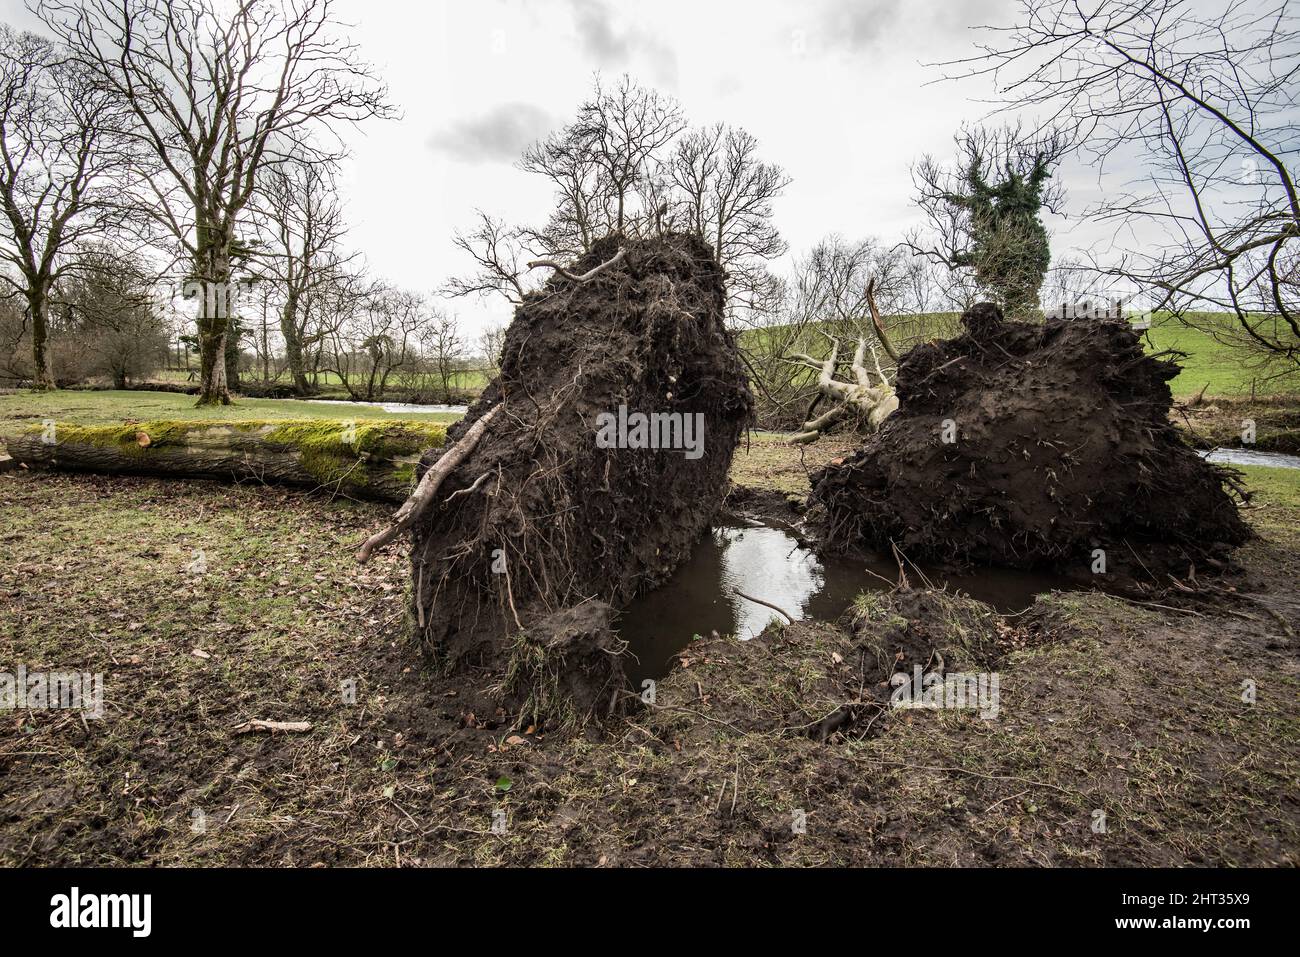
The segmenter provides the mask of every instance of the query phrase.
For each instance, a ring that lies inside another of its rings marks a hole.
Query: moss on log
[[[9,456],[27,466],[102,473],[259,481],[323,489],[360,497],[396,501],[404,500],[414,485],[417,461],[425,451],[443,446],[447,429],[441,424],[396,420],[161,421],[95,426],[56,423],[52,426],[33,426],[6,441]]]

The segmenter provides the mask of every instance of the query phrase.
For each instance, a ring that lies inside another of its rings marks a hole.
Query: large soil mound
[[[751,417],[752,400],[734,339],[723,324],[724,280],[707,247],[694,237],[672,235],[654,240],[603,239],[571,269],[578,275],[608,262],[622,249],[622,259],[584,283],[560,273],[519,307],[505,337],[501,374],[448,435],[449,447],[491,408],[501,405],[480,442],[438,493],[443,505],[430,510],[415,528],[412,575],[416,624],[425,644],[445,663],[498,663],[508,652],[512,674],[547,670],[539,658],[555,645],[555,633],[574,631],[556,618],[567,608],[594,599],[617,610],[639,591],[661,584],[684,558],[721,503],[734,448]],[[566,657],[582,656],[571,637],[564,642]],[[640,430],[636,413],[661,416]],[[435,450],[421,464],[426,469],[440,456]]]
[[[1206,463],[1182,442],[1168,420],[1172,399],[1168,383],[1179,371],[1176,363],[1147,356],[1137,333],[1125,321],[1049,321],[1041,325],[1005,321],[997,307],[984,302],[963,314],[964,335],[915,347],[901,362],[896,382],[900,407],[855,455],[814,475],[813,498],[829,544],[837,548],[898,546],[908,558],[1087,570],[1096,559],[1094,549],[1105,551],[1109,567],[1156,574],[1155,564],[1186,572],[1190,562],[1214,557],[1250,535],[1224,487],[1225,471]]]

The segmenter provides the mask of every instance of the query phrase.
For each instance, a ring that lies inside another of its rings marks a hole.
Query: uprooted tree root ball
[[[723,324],[724,279],[708,248],[695,237],[674,235],[652,240],[607,239],[522,302],[504,339],[501,374],[449,434],[446,449],[427,454],[421,470],[435,471],[455,454],[464,454],[412,526],[412,617],[421,640],[444,668],[476,663],[513,673],[503,687],[520,703],[554,698],[540,687],[522,688],[520,677],[555,675],[546,655],[559,654],[584,666],[560,684],[566,696],[588,711],[608,703],[610,689],[623,681],[620,657],[592,620],[571,628],[552,616],[593,599],[617,610],[637,593],[663,583],[686,557],[725,495],[733,451],[751,417],[752,401],[735,341]],[[571,687],[581,677],[591,688]]]
[[[853,455],[814,474],[811,503],[829,546],[841,549],[896,546],[909,559],[1086,569],[1100,557],[1138,577],[1217,562],[1250,535],[1225,487],[1232,473],[1206,462],[1182,442],[1167,417],[1173,400],[1167,383],[1180,371],[1176,363],[1145,354],[1139,336],[1126,321],[1048,321],[1043,325],[1004,321],[997,307],[984,302],[961,316],[966,332],[955,339],[919,345],[904,357],[897,375],[898,411]]]

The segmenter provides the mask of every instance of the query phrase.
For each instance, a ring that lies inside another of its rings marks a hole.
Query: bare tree
[[[421,341],[424,358],[431,365],[439,383],[444,403],[452,403],[452,388],[460,364],[466,355],[466,343],[462,337],[458,317],[444,312],[434,312],[424,323],[421,330]]]
[[[308,153],[311,133],[334,122],[354,122],[390,112],[384,89],[348,41],[341,39],[331,0],[239,0],[227,8],[209,0],[39,0],[34,9],[99,87],[127,106],[132,121],[125,130],[155,155],[162,172],[145,177],[149,214],[168,229],[188,259],[192,278],[206,290],[198,319],[202,376],[199,405],[230,402],[224,363],[232,287],[232,263],[243,218],[265,168],[294,152]]]
[[[582,256],[598,238],[608,235],[650,235],[666,227],[696,233],[708,243],[716,259],[728,272],[732,306],[755,310],[771,299],[772,281],[765,263],[784,254],[787,247],[772,223],[773,202],[790,182],[781,167],[760,160],[757,140],[745,131],[720,124],[682,134],[686,125],[677,101],[640,86],[625,74],[612,89],[597,81],[592,96],[579,106],[576,121],[525,149],[518,168],[546,178],[554,188],[555,209],[542,227],[511,226],[480,210],[476,228],[456,234],[454,242],[474,260],[476,271],[450,281],[445,290],[450,296],[500,294],[515,306],[538,284],[527,279],[525,263],[543,257],[551,262]]]
[[[79,249],[75,266],[65,274],[51,299],[64,327],[62,335],[76,344],[76,358],[81,374],[108,376],[116,389],[126,388],[130,379],[139,379],[153,373],[164,362],[167,346],[167,325],[151,292],[152,275],[147,263],[134,253],[125,254],[101,242]]]
[[[280,296],[279,329],[294,390],[301,396],[311,392],[304,355],[304,341],[309,339],[308,322],[310,315],[303,300],[346,268],[352,258],[339,251],[346,228],[334,180],[333,164],[323,160],[293,158],[267,168],[259,192],[259,223],[266,238],[265,253],[259,256],[259,273],[274,284]]]
[[[685,126],[676,100],[642,87],[624,74],[613,88],[607,88],[597,79],[592,95],[579,106],[575,121],[525,149],[518,168],[545,177],[555,189],[555,209],[542,227],[509,225],[481,210],[475,228],[455,234],[454,243],[468,254],[475,264],[475,272],[451,280],[443,291],[451,296],[500,294],[515,306],[539,283],[526,281],[526,262],[539,256],[567,260],[583,255],[595,240],[610,234],[634,235],[649,230],[662,203],[664,152]]]
[[[506,327],[498,324],[490,326],[480,334],[479,343],[483,359],[490,373],[499,373],[505,341]]]
[[[766,275],[765,263],[785,254],[787,247],[773,223],[773,202],[791,182],[779,166],[759,160],[757,140],[746,131],[718,124],[692,130],[678,140],[668,163],[668,177],[680,196],[678,214],[690,230],[705,239],[713,250],[715,260],[728,271],[733,299],[747,304],[752,302]]]
[[[1300,143],[1295,99],[1300,88],[1300,36],[1296,15],[1284,0],[1232,0],[1209,9],[1180,0],[1023,0],[1017,24],[995,31],[976,56],[950,64],[967,74],[991,75],[1008,101],[1044,113],[1100,164],[1137,160],[1148,175],[1117,192],[1091,212],[1141,244],[1095,266],[1102,274],[1134,285],[1151,296],[1150,308],[1169,311],[1294,373],[1300,371],[1300,205],[1293,166]],[[1231,325],[1196,315],[1201,310],[1232,316]]]
[[[598,78],[593,97],[579,107],[577,120],[570,132],[579,151],[594,162],[604,189],[604,210],[608,232],[622,234],[630,231],[631,219],[647,224],[653,216],[655,207],[633,208],[636,197],[651,187],[655,168],[654,159],[686,126],[677,100],[639,86],[625,73],[612,89],[606,89]]]
[[[529,288],[526,284],[527,267],[524,260],[529,255],[527,231],[517,227],[511,227],[480,210],[480,223],[470,232],[456,231],[453,242],[473,259],[477,267],[475,272],[449,280],[442,290],[444,294],[451,297],[501,295],[513,306],[521,303]]]
[[[523,231],[534,247],[551,255],[579,255],[609,229],[608,179],[602,176],[602,167],[596,153],[585,140],[583,131],[572,124],[525,149],[518,168],[548,179],[555,190],[556,207],[543,228]]]
[[[33,387],[41,389],[55,386],[47,349],[47,327],[52,289],[72,263],[69,253],[77,244],[105,236],[120,225],[123,208],[111,201],[115,193],[111,178],[124,165],[123,145],[107,132],[113,123],[115,105],[76,63],[68,62],[58,48],[41,37],[0,25],[0,202],[3,206],[0,259],[15,270],[0,270],[0,276],[23,300],[30,329]]]
[[[353,277],[348,287],[334,282],[326,293],[334,297],[337,320],[325,334],[324,369],[334,373],[352,398],[367,401],[382,398],[392,376],[412,366],[418,358],[420,332],[427,319],[427,307],[422,296],[378,281],[367,282],[363,277]]]

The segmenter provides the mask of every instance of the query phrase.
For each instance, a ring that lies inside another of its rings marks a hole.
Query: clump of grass
[[[512,639],[511,650],[505,674],[500,684],[501,693],[522,698],[519,723],[529,720],[542,721],[566,731],[573,731],[585,723],[575,707],[571,697],[563,692],[561,685],[563,659],[549,654],[542,644],[533,640],[524,632],[519,632]]]

